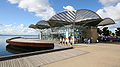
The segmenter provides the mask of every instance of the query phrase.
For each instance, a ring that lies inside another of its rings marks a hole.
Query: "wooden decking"
[[[68,49],[70,50],[66,50],[54,52],[42,54],[36,55],[25,57],[13,59],[10,60],[0,61],[0,67],[38,67],[51,63],[62,60],[70,58],[81,55],[87,53],[87,52],[76,49]]]

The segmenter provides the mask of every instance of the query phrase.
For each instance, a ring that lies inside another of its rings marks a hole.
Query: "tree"
[[[120,36],[120,28],[116,28],[118,29],[116,30],[115,31],[116,36]]]
[[[110,34],[109,29],[108,31],[108,27],[105,27],[101,30],[104,30],[102,32],[104,36],[109,36]]]
[[[112,33],[112,36],[116,35],[114,34],[116,33]]]
[[[99,29],[101,28],[97,28],[97,33],[101,35],[102,34],[102,30]]]
[[[112,35],[112,31],[109,31],[109,35],[111,36]]]

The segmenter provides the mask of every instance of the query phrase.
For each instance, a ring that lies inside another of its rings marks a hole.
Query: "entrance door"
[[[82,41],[82,37],[80,31],[76,31],[74,32],[75,36],[75,44],[81,43]]]

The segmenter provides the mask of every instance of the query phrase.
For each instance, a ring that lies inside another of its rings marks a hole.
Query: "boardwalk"
[[[39,67],[50,63],[62,60],[70,58],[81,55],[87,53],[87,52],[76,49],[70,49],[68,50],[60,51],[48,53],[42,54],[31,56],[19,58],[10,60],[0,61],[0,67]]]

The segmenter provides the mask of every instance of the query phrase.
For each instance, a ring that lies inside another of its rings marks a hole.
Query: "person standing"
[[[61,36],[60,38],[60,43],[61,45],[63,40]]]
[[[88,40],[88,44],[90,44],[90,37]]]
[[[65,38],[63,38],[63,45],[65,45]]]
[[[72,46],[73,42],[73,38],[70,38],[70,46]]]
[[[69,41],[68,40],[66,37],[65,44],[67,45]]]

